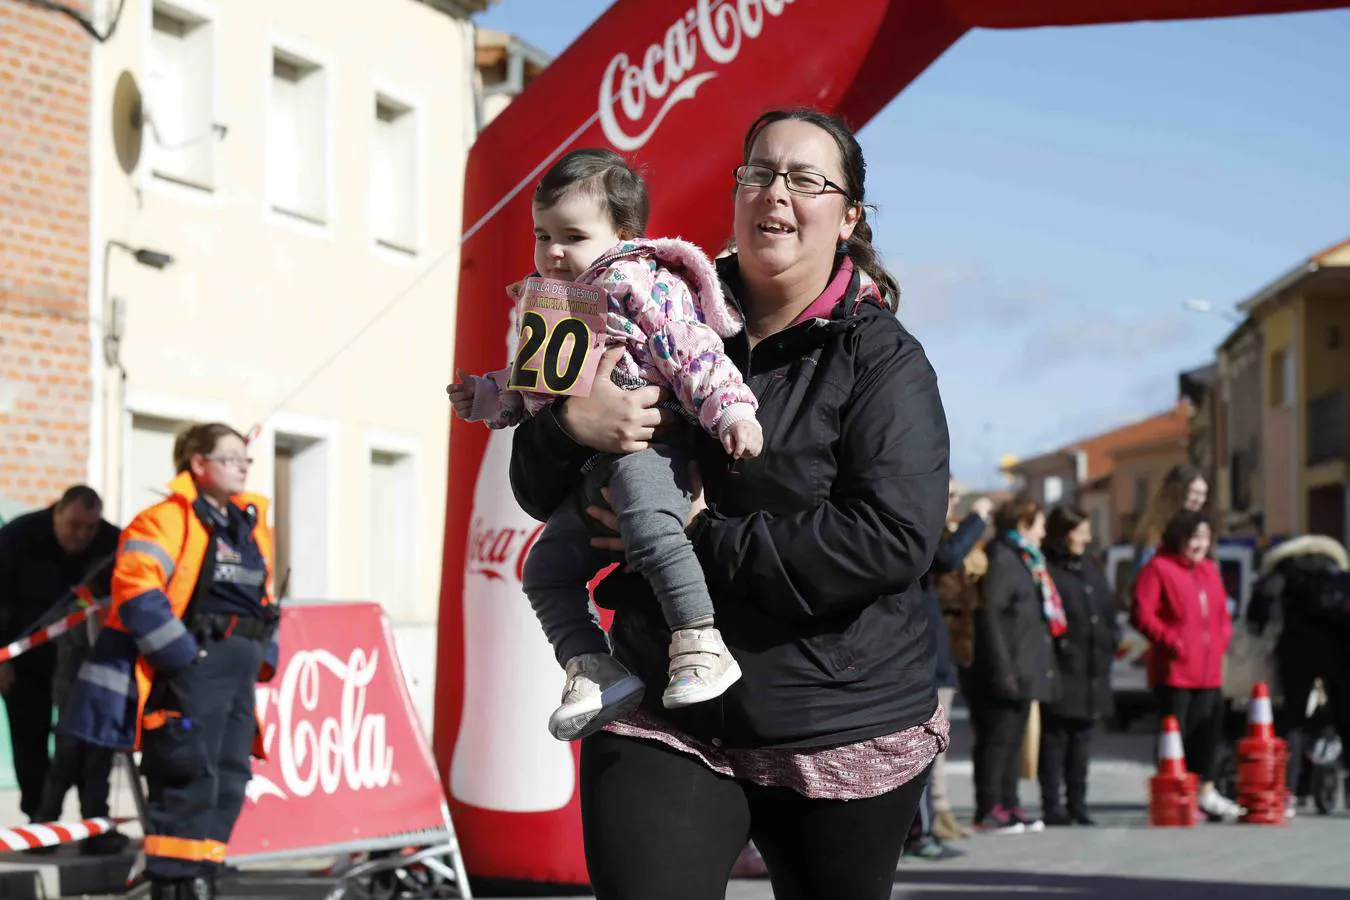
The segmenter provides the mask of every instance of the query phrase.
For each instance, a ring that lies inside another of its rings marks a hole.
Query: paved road
[[[959,844],[965,856],[942,863],[903,860],[896,876],[894,900],[1018,900],[1035,897],[1058,897],[1087,900],[1346,900],[1350,897],[1350,813],[1330,817],[1302,816],[1284,828],[1213,824],[1182,831],[1147,828],[1145,813],[1145,783],[1149,774],[1153,739],[1145,722],[1129,734],[1105,733],[1097,735],[1091,784],[1094,813],[1102,824],[1097,828],[1057,829],[1034,835],[977,837]],[[949,780],[958,813],[968,820],[972,803],[969,773],[970,732],[958,710]],[[772,890],[765,880],[740,880],[730,884],[726,900],[772,900]],[[1028,807],[1035,808],[1039,790],[1025,781],[1022,792]],[[248,886],[268,896],[300,896],[260,884]],[[496,896],[521,897],[520,891]]]
[[[1350,813],[1328,817],[1304,815],[1282,828],[1214,824],[1182,831],[1149,829],[1145,821],[1145,786],[1153,741],[1146,722],[1130,734],[1106,733],[1098,735],[1091,780],[1092,806],[1102,825],[1094,829],[1056,829],[1039,835],[983,836],[959,843],[965,856],[938,864],[904,859],[896,875],[895,900],[1020,900],[1032,897],[1058,897],[1087,900],[1345,900],[1350,897]],[[325,886],[255,873],[243,884],[232,885],[222,896],[300,899],[323,896]],[[958,709],[949,779],[958,815],[970,816],[969,731]],[[773,893],[766,880],[740,880],[730,884],[726,900],[771,900]],[[1036,808],[1036,786],[1023,782],[1023,795],[1028,808]],[[523,894],[480,891],[480,895],[520,898]],[[570,898],[591,896],[575,892]]]

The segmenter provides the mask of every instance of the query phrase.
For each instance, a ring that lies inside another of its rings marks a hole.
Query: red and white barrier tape
[[[135,821],[134,817],[112,818],[102,817],[75,822],[65,823],[58,822],[35,824],[19,828],[7,829],[0,828],[0,850],[21,851],[41,847],[52,847],[67,843],[71,843],[112,831],[119,824]]]
[[[32,634],[15,641],[0,649],[0,663],[10,660],[62,634],[96,614],[107,606],[107,600],[100,603],[74,612],[44,628],[40,629]]]

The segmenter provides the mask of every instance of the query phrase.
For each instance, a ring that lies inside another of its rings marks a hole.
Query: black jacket
[[[1282,618],[1282,626],[1275,653],[1285,663],[1304,664],[1318,672],[1350,656],[1350,560],[1344,547],[1326,536],[1310,535],[1284,542],[1270,551],[1262,561],[1262,573],[1255,586],[1246,613],[1246,622],[1261,630],[1274,618]]]
[[[939,687],[955,687],[958,683],[956,667],[953,663],[949,636],[933,577],[960,569],[967,555],[973,550],[986,529],[985,521],[975,514],[969,514],[954,531],[944,531],[929,571],[922,580],[926,609],[933,624],[936,646],[935,680]]]
[[[1018,551],[1001,535],[987,545],[988,570],[981,582],[982,604],[976,614],[976,642],[972,667],[974,689],[1005,700],[1052,702],[1060,696],[1059,676],[1052,639],[1043,611],[1041,594]]]
[[[74,609],[71,589],[82,581],[92,568],[116,552],[120,532],[114,525],[102,520],[95,538],[82,553],[67,555],[56,541],[53,522],[54,506],[20,516],[0,528],[0,647],[19,637],[37,624],[50,624],[52,614],[63,611],[52,608],[65,597]],[[50,642],[15,659],[15,666],[50,678],[56,667],[56,643]]]
[[[700,432],[693,445],[710,508],[691,528],[691,539],[705,570],[720,630],[745,674],[721,699],[672,712],[660,708],[668,661],[669,633],[646,580],[617,570],[597,588],[596,603],[617,610],[612,631],[616,657],[642,678],[646,686],[645,707],[697,738],[734,747],[816,747],[862,740],[923,723],[935,710],[933,634],[918,584],[936,549],[947,505],[948,431],[934,373],[922,348],[888,310],[857,301],[857,275],[829,319],[800,322],[750,349],[744,333],[727,340],[727,351],[758,398],[766,448],[761,456],[732,466],[718,443]],[[543,519],[569,496],[591,451],[573,442],[549,410],[517,427],[510,475],[517,500],[530,515]],[[718,261],[727,298],[735,304],[740,290],[735,259]]]
[[[1064,604],[1068,631],[1055,643],[1061,686],[1060,700],[1046,706],[1046,713],[1072,719],[1093,720],[1109,714],[1113,706],[1110,679],[1111,668],[1117,644],[1112,594],[1104,577],[1091,559],[1050,552],[1046,553],[1049,571]]]

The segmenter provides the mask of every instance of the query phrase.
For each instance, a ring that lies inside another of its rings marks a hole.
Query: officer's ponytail
[[[177,436],[173,450],[173,460],[178,474],[189,470],[192,457],[196,455],[208,456],[214,453],[220,439],[229,436],[236,437],[247,444],[243,435],[230,426],[220,423],[206,423],[192,426]]]

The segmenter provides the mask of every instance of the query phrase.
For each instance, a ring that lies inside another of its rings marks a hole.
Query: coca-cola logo
[[[624,53],[616,54],[606,67],[599,90],[598,113],[604,136],[617,150],[634,151],[644,146],[674,106],[694,96],[699,86],[717,76],[713,71],[696,72],[700,48],[713,64],[725,66],[737,59],[745,40],[754,40],[762,34],[767,18],[780,16],[794,0],[700,0],[666,30],[663,42],[650,44],[637,62]],[[649,105],[664,101],[649,117]],[[634,132],[645,119],[646,126]]]
[[[519,583],[523,580],[523,569],[526,557],[543,529],[542,524],[524,528],[494,527],[488,524],[480,517],[475,517],[470,530],[466,566],[469,574],[478,575],[494,580],[514,580]]]
[[[261,686],[256,691],[257,708],[264,725],[264,750],[279,772],[280,785],[267,775],[255,773],[247,787],[247,796],[254,802],[264,796],[305,798],[318,791],[331,796],[343,787],[351,791],[381,789],[398,780],[394,773],[394,752],[387,739],[386,714],[366,711],[366,694],[378,670],[380,652],[354,648],[345,661],[325,649],[303,650],[292,655],[282,674],[279,687]],[[329,690],[340,689],[337,715],[316,716],[326,683],[331,683]],[[275,711],[275,722],[268,722],[269,704]]]

